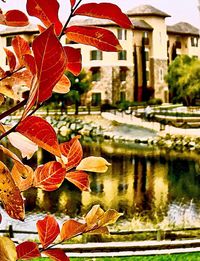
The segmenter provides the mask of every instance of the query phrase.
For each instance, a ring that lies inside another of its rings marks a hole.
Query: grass
[[[185,254],[180,254],[166,255],[162,255],[152,256],[154,255],[148,256],[140,256],[122,257],[117,257],[93,258],[79,258],[81,257],[75,258],[70,258],[70,261],[184,261],[200,261],[200,253],[187,253]],[[35,258],[37,259],[33,259],[33,261],[49,261],[52,259],[44,258]]]

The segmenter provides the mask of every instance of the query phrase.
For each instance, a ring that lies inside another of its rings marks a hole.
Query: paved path
[[[109,120],[113,120],[123,124],[127,124],[139,126],[153,130],[155,130],[156,131],[158,135],[166,135],[167,133],[172,134],[194,137],[200,137],[200,128],[193,129],[191,128],[185,128],[187,129],[173,127],[173,126],[166,125],[164,130],[161,130],[162,126],[163,127],[160,123],[156,122],[150,122],[140,118],[136,117],[132,115],[128,115],[124,113],[116,112],[116,114],[106,112],[102,112],[102,117]]]

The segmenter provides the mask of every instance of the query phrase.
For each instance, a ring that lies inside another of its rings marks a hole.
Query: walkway
[[[156,131],[158,135],[163,136],[165,136],[167,133],[175,135],[180,135],[194,137],[200,137],[200,128],[193,129],[191,128],[186,129],[173,127],[173,126],[166,125],[164,126],[157,122],[153,122],[147,121],[143,119],[136,117],[132,115],[128,115],[122,112],[117,112],[116,110],[116,114],[108,112],[104,112],[101,114],[104,119],[115,121],[124,124],[128,124],[132,125],[139,126]],[[164,129],[161,128],[165,127],[164,128]]]

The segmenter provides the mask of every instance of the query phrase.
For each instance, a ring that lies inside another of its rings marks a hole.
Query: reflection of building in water
[[[150,160],[140,157],[135,156],[133,161],[124,157],[117,159],[115,157],[115,164],[111,165],[111,167],[105,175],[99,174],[95,174],[91,175],[91,192],[82,192],[82,204],[85,209],[89,209],[94,204],[100,204],[104,209],[113,208],[129,216],[138,211],[142,213],[144,211],[154,211],[166,208],[168,200],[168,192],[167,169],[166,165],[160,165],[152,159]]]
[[[72,185],[72,186],[66,182],[64,182],[62,186],[58,189],[52,192],[49,192],[38,189],[37,194],[37,205],[40,209],[44,211],[53,213],[57,212],[66,214],[72,217],[79,215],[81,211],[81,192]]]

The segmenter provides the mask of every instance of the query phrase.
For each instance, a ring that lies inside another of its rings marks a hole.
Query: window
[[[198,47],[198,38],[196,37],[191,37],[191,46],[196,47]]]
[[[101,93],[92,93],[92,106],[97,106],[101,105]]]
[[[149,81],[149,71],[146,71],[146,80]]]
[[[119,28],[118,30],[117,28],[117,36],[119,40],[127,40],[127,30]]]
[[[165,81],[164,80],[163,68],[160,68],[159,71],[159,81],[161,82]]]
[[[120,94],[120,102],[122,102],[126,100],[126,96],[125,91],[121,91]]]
[[[147,50],[145,50],[145,60],[148,61],[149,61],[149,51]]]
[[[95,68],[91,68],[92,76],[92,81],[100,81],[101,79],[101,74],[100,67],[93,67]]]
[[[102,60],[103,59],[103,55],[102,51],[96,50],[92,50],[90,53],[90,60]]]
[[[6,46],[11,46],[12,42],[12,38],[14,37],[7,37],[6,40]]]
[[[143,36],[144,38],[148,38],[148,32],[146,30],[144,33],[143,31]]]
[[[127,54],[126,50],[121,50],[123,51],[118,52],[118,60],[127,60]]]
[[[144,43],[144,45],[149,45],[149,36],[148,32],[144,31],[146,32],[143,32],[143,35],[142,40]]]
[[[125,67],[120,67],[119,76],[121,82],[126,81],[127,72],[127,68]]]

